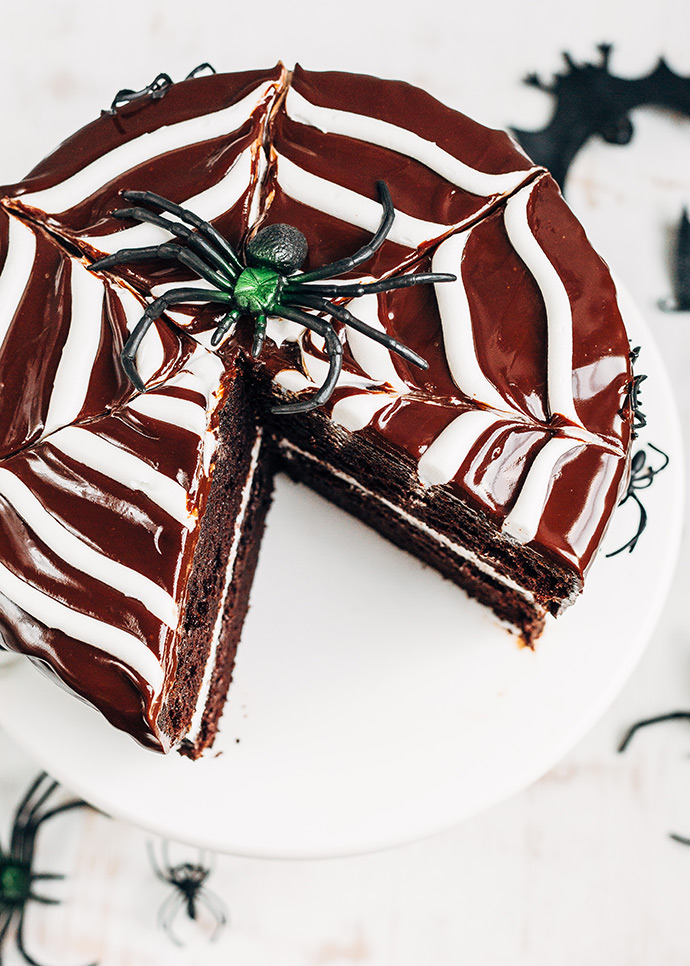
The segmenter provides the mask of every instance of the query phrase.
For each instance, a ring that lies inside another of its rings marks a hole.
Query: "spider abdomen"
[[[273,224],[261,229],[247,245],[246,250],[248,262],[252,265],[271,268],[286,275],[299,269],[305,261],[308,249],[306,238],[300,230],[290,225],[284,224]]]

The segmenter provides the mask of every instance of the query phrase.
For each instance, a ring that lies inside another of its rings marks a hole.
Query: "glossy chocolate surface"
[[[308,270],[352,254],[372,236],[381,214],[376,182],[386,180],[397,212],[389,238],[355,277],[378,277],[402,271],[452,270],[458,277],[453,294],[424,285],[348,301],[350,311],[394,335],[429,361],[425,372],[335,323],[345,347],[344,371],[326,409],[332,419],[418,467],[417,486],[445,486],[517,540],[581,579],[596,551],[625,476],[631,432],[629,347],[611,278],[548,176],[533,166],[506,134],[486,129],[406,84],[338,73],[287,72],[280,65],[272,70],[198,78],[173,85],[160,100],[145,96],[101,117],[70,138],[0,199],[0,313],[4,311],[5,340],[0,351],[0,470],[0,561],[11,574],[0,588],[0,622],[8,645],[26,652],[144,744],[167,746],[156,721],[175,660],[176,628],[160,619],[168,599],[180,610],[212,474],[213,432],[240,348],[249,349],[252,324],[245,319],[214,355],[206,350],[221,313],[216,306],[173,307],[149,329],[137,362],[149,390],[139,396],[123,376],[118,353],[149,300],[174,285],[199,284],[193,272],[171,260],[157,259],[90,273],[88,263],[104,254],[168,242],[168,232],[111,216],[128,188],[154,191],[210,220],[241,254],[247,238],[262,224],[286,222],[304,231],[309,244]],[[275,394],[314,393],[328,365],[319,337],[272,318],[258,367],[275,382]],[[144,577],[168,596],[161,602],[153,586],[142,600],[110,585],[84,562],[70,563],[54,540],[33,530],[27,514],[45,526],[43,511],[94,553]],[[67,611],[114,628],[112,654],[71,633]],[[108,453],[140,459],[150,485],[119,479]],[[22,484],[44,510],[20,511],[1,488],[2,480]],[[107,447],[101,468],[73,456],[89,434]],[[117,635],[137,658],[137,641],[154,661],[128,662]],[[53,626],[40,593],[64,607]],[[29,596],[12,598],[15,578],[31,587]],[[429,481],[430,452],[440,454],[431,471],[445,477]],[[463,441],[455,454],[445,441],[451,433]]]

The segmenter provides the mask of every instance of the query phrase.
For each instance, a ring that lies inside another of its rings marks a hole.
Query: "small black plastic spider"
[[[386,183],[378,181],[377,188],[383,211],[381,223],[369,242],[352,255],[307,273],[298,272],[307,255],[307,241],[302,232],[290,225],[274,224],[259,230],[246,247],[246,265],[213,226],[190,211],[149,191],[123,191],[123,199],[138,206],[112,211],[114,217],[159,225],[185,243],[170,242],[140,249],[124,249],[94,262],[90,268],[101,271],[123,263],[149,260],[156,257],[174,259],[193,271],[200,277],[217,287],[213,289],[182,287],[172,289],[150,303],[122,349],[121,362],[128,377],[139,391],[146,391],[135,365],[136,353],[150,325],[171,305],[205,302],[229,307],[227,312],[217,326],[210,341],[217,346],[241,314],[254,315],[256,323],[251,355],[258,357],[265,338],[268,315],[294,321],[323,337],[330,368],[324,384],[310,399],[274,406],[272,412],[295,413],[311,411],[330,399],[342,367],[343,346],[331,322],[304,309],[316,310],[361,332],[420,368],[429,368],[425,360],[396,339],[362,322],[330,297],[349,298],[427,283],[455,281],[456,275],[433,273],[403,274],[372,282],[339,284],[321,281],[342,275],[369,260],[385,241],[396,215]],[[179,223],[149,210],[150,207],[179,217]]]
[[[44,904],[58,904],[60,900],[37,894],[34,890],[34,884],[39,881],[58,880],[65,878],[62,874],[46,873],[36,873],[32,870],[36,836],[42,824],[61,813],[88,806],[84,801],[74,800],[47,810],[41,810],[58,787],[58,783],[50,779],[46,773],[41,773],[32,784],[16,810],[11,832],[9,849],[6,853],[0,846],[0,951],[13,923],[16,925],[16,945],[24,960],[31,966],[41,966],[28,953],[25,946],[24,929],[24,920],[27,903],[32,901]]]
[[[227,922],[227,913],[221,900],[206,888],[206,883],[212,871],[212,866],[204,866],[205,853],[200,850],[198,863],[183,862],[174,865],[170,862],[168,843],[162,842],[162,864],[157,861],[152,844],[147,842],[151,864],[157,877],[162,881],[173,886],[174,890],[164,902],[159,911],[159,923],[174,944],[180,946],[184,944],[173,932],[173,924],[180,909],[185,908],[188,918],[197,922],[199,905],[205,906],[215,921],[215,927],[210,941],[215,940]]]
[[[631,553],[635,548],[637,543],[647,524],[647,513],[636,491],[646,489],[650,487],[656,475],[665,469],[669,462],[669,456],[649,442],[649,448],[661,456],[663,461],[659,467],[646,466],[646,457],[644,449],[639,450],[632,456],[630,478],[626,492],[618,506],[622,506],[629,500],[633,500],[637,505],[639,512],[639,520],[637,530],[633,537],[616,550],[608,553],[606,557],[612,557],[627,549]]]
[[[665,722],[679,720],[690,720],[690,711],[676,711],[660,715],[647,719],[640,720],[630,727],[623,738],[618,747],[618,752],[622,753],[626,750],[635,734],[643,728]],[[673,840],[681,844],[690,846],[690,838],[674,833],[669,833],[669,837]]]

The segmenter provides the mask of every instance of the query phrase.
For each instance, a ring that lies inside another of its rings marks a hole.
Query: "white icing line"
[[[567,455],[583,447],[583,442],[569,438],[557,437],[548,441],[535,458],[523,482],[515,504],[504,520],[502,530],[520,543],[530,542],[536,536],[543,511],[549,496],[557,463]]]
[[[178,617],[177,608],[172,597],[159,586],[144,575],[100,553],[64,526],[46,510],[44,506],[24,483],[8,470],[0,467],[0,493],[42,542],[74,569],[86,574],[141,602],[155,616],[170,628],[176,628]]]
[[[334,405],[331,416],[333,422],[341,425],[348,430],[352,432],[363,429],[372,421],[375,415],[399,399],[399,394],[373,392],[369,391],[346,396]]]
[[[206,432],[207,422],[205,408],[190,400],[159,394],[146,393],[138,396],[128,403],[127,408],[158,421],[186,430],[201,438]]]
[[[454,478],[478,437],[503,420],[501,416],[493,411],[479,410],[469,410],[462,413],[449,423],[433,441],[421,457],[418,464],[418,473],[421,481],[426,484],[437,485],[447,483]]]
[[[347,326],[346,332],[347,340],[354,360],[365,373],[376,383],[387,383],[399,392],[408,392],[407,387],[398,374],[393,362],[390,350],[363,333]],[[368,294],[352,300],[348,308],[353,315],[377,331],[385,332],[378,313],[379,302],[376,294]]]
[[[570,301],[563,282],[530,229],[527,210],[530,197],[536,186],[537,182],[522,189],[507,202],[504,215],[505,226],[512,245],[535,279],[544,300],[547,318],[547,393],[551,415],[560,414],[577,425],[582,425],[575,408],[573,397],[573,321]]]
[[[438,283],[434,285],[441,320],[446,357],[453,380],[462,393],[470,398],[500,411],[514,412],[510,404],[498,391],[481,369],[477,355],[468,297],[462,278],[461,267],[464,249],[471,232],[450,236],[438,246],[432,260],[432,271],[457,275],[457,281],[452,283]]]
[[[200,393],[206,401],[206,407],[210,406],[220,387],[220,383],[225,371],[225,366],[218,356],[200,347],[196,347],[193,354],[176,374],[165,382],[165,388],[176,387],[190,390]]]
[[[480,171],[469,166],[435,144],[410,131],[378,118],[314,105],[292,87],[286,97],[286,109],[289,116],[299,122],[313,126],[326,133],[342,135],[377,145],[418,161],[445,179],[470,193],[482,196],[512,192],[532,174],[533,169],[494,174]]]
[[[25,224],[11,215],[8,219],[9,226],[8,245],[6,258],[0,278],[0,351],[21,301],[24,292],[30,280],[36,255],[37,237]]]
[[[0,592],[33,618],[47,627],[59,630],[75,640],[82,642],[99,651],[109,654],[136,672],[158,693],[163,685],[163,669],[155,656],[142,641],[127,632],[87,615],[75,611],[25,582],[0,563]]]
[[[203,220],[212,221],[233,207],[250,185],[253,159],[252,147],[246,149],[237,157],[228,172],[217,182],[198,194],[180,202],[183,207],[191,210]],[[111,254],[124,248],[136,248],[157,245],[170,240],[171,236],[167,230],[148,223],[141,223],[129,228],[106,235],[87,236],[84,240],[98,250]],[[206,287],[203,281],[194,282],[194,287]],[[170,287],[180,287],[180,282]],[[175,220],[175,216],[165,215]],[[163,291],[165,286],[158,286]]]
[[[430,536],[443,546],[469,562],[478,570],[517,593],[529,602],[534,602],[533,594],[508,577],[495,570],[491,565],[463,546],[452,541],[445,535],[432,528],[400,507],[365,487],[357,480],[298,447],[284,438],[277,445],[286,453],[289,459],[291,454],[297,454],[319,465],[321,469],[346,483],[368,499],[381,505],[402,519],[409,525]]]
[[[165,362],[165,352],[161,336],[155,322],[149,328],[141,344],[136,356],[136,368],[145,384],[162,368]],[[125,314],[128,332],[132,332],[144,314],[145,307],[129,288],[120,286],[117,291]]]
[[[141,492],[190,531],[196,524],[196,520],[187,507],[187,493],[183,486],[162,474],[144,461],[111,442],[84,428],[67,427],[50,436],[50,444],[70,458],[134,491]]]
[[[365,197],[345,187],[305,171],[283,155],[277,154],[278,181],[282,190],[293,199],[299,202],[345,222],[374,233],[380,224],[382,208],[377,201]],[[416,248],[448,231],[449,226],[416,218],[396,209],[395,218],[386,239],[408,248]]]
[[[221,602],[214,626],[209,653],[193,716],[186,737],[193,742],[197,739],[210,693],[210,687],[221,637],[225,603],[232,581],[240,543],[244,521],[247,513],[261,448],[263,431],[259,429],[252,450],[250,464],[242,493],[240,506],[235,523],[232,543],[229,551]]]
[[[162,154],[222,136],[239,129],[271,87],[271,82],[257,87],[238,102],[224,109],[161,127],[152,132],[141,135],[117,147],[95,160],[75,174],[52,187],[23,195],[21,200],[23,204],[53,213],[63,212],[79,204],[116,178]]]
[[[314,383],[298,370],[294,369],[283,369],[276,374],[273,380],[274,384],[288,392],[300,392],[314,386]]]
[[[71,315],[69,327],[56,373],[45,423],[44,434],[48,434],[76,420],[80,413],[86,398],[101,340],[104,291],[102,283],[87,271],[76,260],[71,260]]]
[[[619,459],[609,456],[604,458],[604,467],[592,484],[590,488],[583,512],[575,522],[568,535],[568,541],[580,558],[588,547],[593,535],[605,512],[607,498],[620,463]]]
[[[275,316],[269,316],[267,320],[266,337],[272,340],[279,348],[285,342],[298,342],[306,330],[306,327],[292,320],[283,319]]]

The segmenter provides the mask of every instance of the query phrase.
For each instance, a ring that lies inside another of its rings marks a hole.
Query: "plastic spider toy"
[[[64,879],[64,875],[51,873],[37,873],[32,870],[36,836],[40,827],[48,820],[60,814],[77,808],[88,807],[85,801],[75,800],[43,811],[48,800],[58,788],[58,783],[51,780],[46,773],[41,773],[33,783],[16,810],[11,832],[9,850],[5,853],[0,845],[0,951],[12,925],[16,926],[16,945],[24,960],[31,966],[41,966],[26,950],[24,932],[26,906],[31,901],[44,904],[58,904],[60,900],[37,894],[34,890],[35,882]]]
[[[633,537],[622,546],[616,550],[607,554],[607,557],[612,557],[628,549],[631,553],[635,548],[639,539],[647,524],[647,513],[636,491],[646,489],[650,487],[656,475],[665,469],[669,462],[669,456],[649,442],[649,448],[662,457],[662,464],[655,468],[646,464],[646,457],[644,449],[638,450],[633,456],[631,462],[631,473],[627,491],[618,506],[623,506],[629,499],[636,503],[639,511],[639,518],[637,530]]]
[[[311,308],[361,332],[420,368],[429,368],[425,360],[396,339],[360,321],[343,306],[332,301],[330,297],[349,298],[427,283],[455,281],[456,275],[433,273],[402,274],[377,281],[361,283],[331,283],[322,280],[339,277],[369,260],[384,243],[396,215],[386,183],[378,181],[377,188],[383,211],[381,223],[369,242],[352,255],[307,273],[298,272],[307,255],[307,240],[301,231],[291,225],[273,224],[259,230],[246,247],[246,265],[230,245],[206,220],[150,191],[123,191],[123,198],[138,205],[113,211],[113,216],[152,224],[164,228],[185,244],[171,242],[139,249],[124,249],[94,262],[90,267],[97,272],[124,263],[150,260],[155,257],[177,260],[216,288],[176,287],[150,303],[125,344],[121,356],[122,367],[138,391],[146,391],[135,367],[135,355],[150,325],[171,305],[204,302],[226,306],[228,310],[217,326],[210,341],[216,347],[241,315],[248,314],[256,318],[252,355],[258,357],[264,342],[269,314],[298,323],[323,337],[330,367],[325,382],[310,399],[274,406],[272,412],[297,413],[313,410],[330,399],[342,367],[343,347],[334,326],[324,318],[303,310]],[[180,220],[174,221],[156,212],[167,212]]]
[[[618,747],[618,752],[622,753],[626,750],[635,734],[646,727],[670,721],[681,720],[690,720],[690,711],[675,711],[639,721],[630,727]],[[669,837],[673,840],[684,845],[690,846],[690,838],[674,833],[669,833]]]
[[[212,867],[206,867],[203,863],[205,852],[199,852],[199,863],[182,862],[173,866],[170,861],[168,843],[162,843],[162,864],[158,863],[152,846],[149,841],[148,848],[151,863],[157,877],[162,881],[174,887],[173,891],[163,904],[159,912],[159,923],[172,941],[180,947],[184,944],[173,932],[173,924],[180,909],[185,908],[188,918],[197,922],[200,904],[204,905],[215,921],[215,927],[210,941],[215,940],[227,921],[226,909],[220,899],[208,890],[205,885],[212,871]]]

